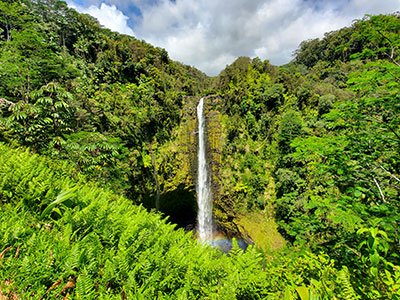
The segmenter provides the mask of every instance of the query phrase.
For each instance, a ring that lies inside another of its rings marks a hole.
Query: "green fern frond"
[[[348,300],[355,300],[360,299],[362,298],[358,295],[357,295],[350,281],[350,275],[347,267],[343,265],[343,267],[338,273],[337,280],[341,289],[342,289],[340,293],[341,297],[344,297],[341,299]]]
[[[76,284],[76,292],[79,297],[83,299],[90,299],[90,296],[92,296],[94,292],[94,285],[92,280],[91,277],[86,270],[85,268],[82,273],[78,277]]]

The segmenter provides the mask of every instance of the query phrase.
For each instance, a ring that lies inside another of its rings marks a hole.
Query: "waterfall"
[[[211,241],[213,236],[212,211],[211,177],[208,171],[208,167],[206,153],[206,138],[205,133],[206,127],[203,109],[203,98],[201,98],[197,107],[198,127],[198,145],[199,143],[198,152],[198,177],[196,189],[197,189],[198,213],[198,233],[201,241]]]

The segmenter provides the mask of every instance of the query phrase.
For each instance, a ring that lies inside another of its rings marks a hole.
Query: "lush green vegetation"
[[[280,231],[291,244],[317,252],[325,251],[339,264],[350,269],[352,284],[360,298],[371,299],[382,297],[368,292],[368,285],[382,286],[384,271],[393,274],[399,264],[399,242],[400,236],[398,232],[400,188],[399,174],[400,124],[400,53],[399,49],[400,17],[396,14],[387,16],[372,16],[356,21],[352,27],[327,34],[324,39],[308,41],[301,44],[294,61],[288,65],[278,68],[257,59],[239,58],[219,75],[216,90],[225,101],[226,125],[228,129],[228,140],[224,149],[225,180],[229,191],[227,201],[234,200],[238,211],[272,211]]]
[[[1,55],[0,76],[1,84],[0,89],[2,114],[0,121],[2,141],[15,141],[36,151],[54,157],[61,157],[73,162],[78,170],[105,184],[128,195],[133,199],[139,199],[144,195],[153,192],[153,180],[152,166],[145,163],[153,143],[163,143],[169,138],[171,131],[179,122],[183,96],[200,94],[208,84],[209,79],[200,71],[170,60],[166,51],[137,40],[132,37],[118,34],[101,27],[96,19],[88,15],[79,14],[74,10],[68,8],[64,1],[13,1],[0,3],[0,41]]]
[[[0,255],[0,291],[11,298],[14,294],[25,299],[51,299],[68,295],[73,299],[250,299],[278,298],[285,295],[290,299],[290,294],[309,293],[331,295],[343,293],[355,294],[351,287],[347,285],[349,274],[345,267],[339,272],[326,255],[314,255],[310,253],[283,256],[275,261],[270,261],[258,250],[252,246],[244,253],[236,245],[228,257],[220,250],[198,244],[190,234],[177,230],[158,215],[146,212],[143,208],[132,205],[127,199],[116,195],[113,191],[98,187],[79,174],[72,175],[74,169],[70,164],[51,161],[44,157],[32,154],[29,150],[14,149],[0,144],[0,171],[3,175],[0,182],[1,197],[0,232],[0,243],[4,248]]]
[[[94,18],[69,9],[64,2],[52,0],[36,1],[0,1],[0,252],[0,295],[39,299],[61,297],[127,299],[158,298],[187,299],[400,299],[400,237],[398,230],[400,219],[400,15],[367,16],[350,27],[326,34],[324,38],[302,42],[289,65],[278,67],[257,58],[240,57],[216,78],[210,78],[196,69],[170,60],[166,51],[129,37],[102,28]],[[222,139],[211,141],[220,147],[218,176],[221,185],[215,206],[217,219],[224,227],[229,222],[242,226],[260,249],[252,246],[245,254],[235,246],[229,257],[215,249],[197,244],[192,234],[177,230],[159,215],[136,205],[160,208],[160,199],[175,198],[185,201],[191,197],[190,165],[182,145],[196,142],[185,133],[196,124],[190,118],[188,96],[214,95],[220,99],[212,108],[217,114]],[[277,228],[286,241],[273,248],[271,239],[278,240]]]

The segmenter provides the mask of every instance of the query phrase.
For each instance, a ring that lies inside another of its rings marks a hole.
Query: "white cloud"
[[[392,13],[396,11],[400,10],[400,0],[351,0],[349,4],[346,8],[347,13],[351,15],[351,12],[355,12],[359,14],[359,18],[366,14],[385,14]]]
[[[124,34],[132,35],[133,37],[134,33],[133,30],[128,26],[127,22],[130,17],[127,16],[114,5],[108,5],[104,3],[101,3],[100,7],[96,6],[97,5],[92,5],[87,8],[75,4],[71,2],[69,5],[73,8],[79,11],[79,12],[88,14],[98,19],[99,23],[105,27],[117,32]]]
[[[195,66],[210,75],[216,75],[228,64],[240,56],[258,56],[262,59],[268,59],[274,64],[283,64],[288,62],[292,59],[291,55],[301,41],[318,37],[323,37],[324,33],[350,25],[354,19],[361,18],[366,14],[389,13],[400,9],[400,0],[327,0],[323,1],[317,0],[206,0],[108,0],[111,6],[103,3],[100,7],[94,6],[89,7],[86,12],[99,18],[101,24],[118,31],[133,34],[132,30],[127,25],[127,15],[131,17],[135,25],[134,30],[137,38],[146,40],[156,46],[166,48],[171,58]],[[135,5],[141,12],[141,16],[128,12],[129,7]],[[124,10],[125,15],[114,6]],[[92,2],[99,0],[87,0]],[[116,29],[116,23],[120,29]]]

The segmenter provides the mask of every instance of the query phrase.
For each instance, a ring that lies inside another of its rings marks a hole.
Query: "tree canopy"
[[[0,296],[42,299],[58,297],[120,299],[147,297],[164,299],[400,299],[400,236],[398,232],[400,215],[400,13],[364,17],[348,27],[299,44],[291,63],[278,67],[258,58],[240,57],[213,79],[196,69],[171,60],[166,50],[104,28],[91,16],[78,13],[59,0],[0,1],[0,189]],[[214,216],[220,228],[229,234],[244,232],[243,237],[254,243],[244,254],[236,245],[228,256],[216,249],[195,243],[193,234],[175,228],[154,211],[156,194],[158,210],[161,191],[178,203],[191,197],[195,184],[188,179],[194,171],[188,167],[196,146],[195,120],[190,111],[198,98],[210,95],[209,139],[210,165],[219,184],[215,202]],[[267,226],[287,243],[279,250],[269,248]],[[134,205],[144,205],[149,211]]]

